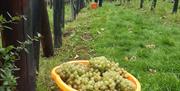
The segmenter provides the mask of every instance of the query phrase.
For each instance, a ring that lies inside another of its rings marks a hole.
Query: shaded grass
[[[48,59],[44,58],[41,59],[40,71],[38,80],[38,84],[37,91],[49,91],[55,88],[53,84],[50,80],[50,71],[54,66],[66,61],[75,59],[76,55],[80,56],[77,59],[88,59],[92,57],[99,56],[105,56],[109,59],[117,62],[123,67],[135,76],[141,83],[142,87],[142,91],[180,91],[180,40],[179,42],[180,36],[179,25],[180,21],[176,17],[180,17],[179,13],[176,15],[171,15],[168,9],[170,5],[164,8],[164,10],[159,10],[167,3],[163,3],[158,7],[156,12],[150,12],[146,6],[144,10],[140,10],[135,6],[136,2],[130,6],[120,6],[118,7],[113,4],[108,4],[106,3],[103,7],[96,10],[91,10],[88,8],[82,10],[77,19],[73,22],[66,25],[66,30],[63,32],[71,31],[69,36],[63,38],[64,42],[63,47],[56,52],[57,56]],[[93,40],[82,40],[82,36],[84,33],[88,33],[92,35]],[[152,45],[155,47],[146,47]]]

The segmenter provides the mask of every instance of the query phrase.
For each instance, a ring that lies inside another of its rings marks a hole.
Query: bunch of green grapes
[[[85,65],[77,63],[66,64],[62,64],[62,66],[58,69],[55,71],[59,74],[63,81],[71,87],[79,91],[135,91],[135,84],[125,78],[127,78],[127,72],[122,68],[120,68],[118,64],[114,62],[112,62],[108,60],[104,57],[99,57],[97,58],[92,59],[89,61],[89,65]]]
[[[96,57],[98,58],[94,58],[90,60],[89,65],[90,63],[90,68],[96,69],[97,70],[101,72],[102,73],[106,72],[107,71],[115,71],[119,73],[119,74],[125,78],[127,77],[127,73],[124,69],[119,67],[119,64],[108,60],[104,57]]]

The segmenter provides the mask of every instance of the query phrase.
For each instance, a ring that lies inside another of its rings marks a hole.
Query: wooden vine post
[[[56,48],[60,48],[62,45],[62,30],[64,26],[64,2],[65,4],[64,0],[54,0],[53,3],[53,8],[54,14],[53,12],[54,20],[54,47]]]
[[[60,0],[62,1],[61,8],[61,15],[62,13],[61,18],[62,24],[61,25],[63,26],[61,26],[63,30],[65,26],[65,0]]]
[[[85,6],[85,1],[84,0],[80,0],[80,9],[83,9]]]
[[[4,15],[6,19],[10,19],[9,15],[7,15],[7,12],[10,12],[8,13],[12,15],[10,16],[23,15],[25,19],[21,19],[19,22],[6,25],[12,28],[12,30],[6,29],[3,31],[2,32],[2,41],[3,47],[6,47],[10,45],[18,46],[19,44],[18,45],[17,41],[24,41],[28,39],[28,36],[33,37],[32,22],[31,12],[32,12],[31,6],[30,6],[33,1],[31,3],[31,0],[1,0],[0,3],[0,14]],[[21,51],[20,54],[20,59],[15,61],[18,68],[20,68],[21,69],[15,72],[17,77],[19,77],[19,79],[17,79],[17,91],[35,91],[36,85],[36,63],[34,57],[34,50],[33,43],[26,48],[29,50],[29,53],[24,52],[26,51]]]
[[[144,0],[140,0],[140,8],[143,8]]]
[[[48,14],[47,7],[47,6],[44,0],[39,0],[41,4],[40,11],[41,16],[40,14],[41,18],[40,19],[40,24],[41,28],[40,32],[42,36],[41,41],[42,48],[43,50],[43,54],[45,57],[49,57],[54,55],[53,44],[51,31],[50,27]]]
[[[76,15],[77,13],[77,16],[80,11],[80,0],[77,0],[76,5]]]
[[[31,0],[32,6],[31,7],[32,11],[31,15],[32,19],[31,26],[33,32],[33,36],[31,37],[38,36],[38,33],[40,33],[41,27],[41,23],[40,19],[41,21],[41,16],[40,12],[41,10],[40,9],[41,5],[40,0]],[[33,45],[34,49],[33,47],[34,51],[34,56],[35,64],[38,71],[39,69],[39,63],[40,49],[40,41],[34,41]]]
[[[173,8],[172,13],[177,13],[179,0],[174,0],[174,4]]]
[[[151,10],[154,10],[156,8],[157,0],[152,0]]]
[[[76,18],[76,5],[75,4],[76,0],[70,0],[71,10],[71,14],[72,20],[75,20]]]

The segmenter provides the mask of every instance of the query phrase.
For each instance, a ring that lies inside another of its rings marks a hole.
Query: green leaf
[[[4,85],[8,85],[8,81],[4,81],[3,84]]]
[[[15,47],[11,45],[7,47],[6,50],[10,51],[14,49]]]
[[[4,48],[0,48],[0,53],[3,54],[4,54],[6,49]]]

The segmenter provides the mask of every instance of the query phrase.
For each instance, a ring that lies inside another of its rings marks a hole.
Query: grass
[[[163,2],[163,3],[157,5],[156,11],[152,12],[149,9],[149,7],[145,7],[144,9],[138,9],[136,5],[139,2],[133,1],[135,2],[128,6],[116,6],[113,4],[106,3],[103,7],[96,10],[91,10],[88,8],[83,9],[76,20],[72,22],[67,24],[64,33],[70,34],[63,37],[63,47],[57,50],[55,56],[51,58],[41,58],[40,67],[40,71],[37,84],[37,91],[50,91],[56,88],[55,84],[50,80],[50,72],[52,68],[66,61],[73,60],[77,57],[77,59],[88,59],[92,57],[101,56],[105,56],[110,60],[115,61],[119,63],[121,67],[123,67],[135,76],[140,82],[142,86],[142,91],[180,91],[180,40],[180,25],[180,13],[172,15],[170,11],[171,4]]]

